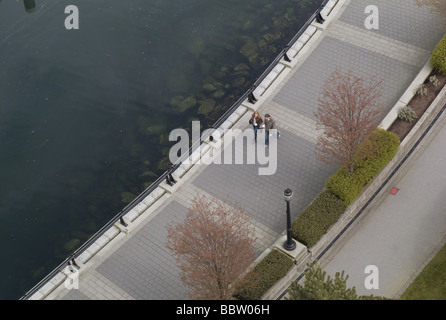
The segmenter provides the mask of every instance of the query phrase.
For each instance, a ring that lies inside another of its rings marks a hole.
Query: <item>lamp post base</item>
[[[294,250],[296,247],[296,242],[292,240],[293,241],[288,242],[288,240],[284,242],[283,247],[285,250],[290,251]]]

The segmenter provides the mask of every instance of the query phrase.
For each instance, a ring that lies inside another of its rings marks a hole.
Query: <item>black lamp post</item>
[[[292,237],[291,217],[290,216],[290,201],[292,197],[293,193],[291,189],[287,188],[284,192],[284,200],[286,201],[287,205],[287,239],[284,243],[283,246],[285,250],[290,251],[294,250],[296,248],[296,244]]]

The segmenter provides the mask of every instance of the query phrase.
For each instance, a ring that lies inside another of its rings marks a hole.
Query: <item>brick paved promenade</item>
[[[326,180],[337,169],[315,161],[314,155],[315,143],[318,134],[313,113],[317,108],[317,100],[321,85],[331,72],[337,67],[352,69],[358,75],[367,77],[375,75],[383,80],[385,89],[383,97],[390,110],[410,84],[429,58],[430,53],[442,36],[432,13],[427,8],[418,8],[412,0],[401,0],[395,1],[375,0],[374,4],[380,9],[379,30],[368,30],[364,29],[365,9],[370,3],[364,0],[346,1],[340,0],[327,20],[309,40],[302,51],[289,63],[281,61],[282,72],[255,105],[262,115],[269,112],[275,118],[282,135],[278,143],[278,164],[276,173],[271,176],[258,176],[258,165],[206,165],[193,166],[173,188],[164,185],[162,197],[128,226],[127,232],[121,232],[81,268],[79,290],[68,290],[61,287],[50,294],[47,299],[188,299],[173,258],[166,248],[166,225],[172,221],[180,221],[184,218],[190,200],[197,194],[206,194],[221,200],[228,198],[241,204],[252,218],[256,228],[258,238],[256,246],[258,256],[277,241],[285,230],[285,203],[282,195],[284,189],[290,188],[295,192],[291,204],[293,220],[306,207],[323,188]],[[252,110],[247,110],[234,127],[242,129],[248,128],[248,119]],[[254,107],[248,103],[244,103],[247,108]]]

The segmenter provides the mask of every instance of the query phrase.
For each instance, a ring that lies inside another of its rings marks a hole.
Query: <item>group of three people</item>
[[[258,111],[255,111],[252,115],[250,120],[249,121],[249,125],[250,123],[253,127],[254,131],[254,137],[256,142],[257,140],[257,133],[258,129],[265,129],[265,146],[269,145],[270,130],[275,129],[276,129],[274,119],[269,115],[271,114],[265,114],[265,120],[263,121]],[[277,137],[280,137],[280,133],[281,132],[277,131]]]

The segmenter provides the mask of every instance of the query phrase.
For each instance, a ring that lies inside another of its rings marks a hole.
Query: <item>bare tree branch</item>
[[[431,11],[435,13],[441,18],[443,25],[443,27],[446,23],[446,0],[415,0],[415,2],[419,7],[423,6],[427,6],[431,8]]]
[[[361,155],[357,153],[362,143],[376,126],[378,118],[384,109],[380,99],[382,95],[382,81],[377,81],[374,76],[367,82],[363,79],[356,76],[350,71],[344,72],[337,68],[332,73],[325,82],[322,88],[320,96],[318,100],[319,105],[316,113],[314,113],[317,120],[317,129],[323,131],[323,135],[319,136],[317,143],[316,154],[316,159],[329,164],[340,165],[349,173],[353,173],[355,159],[359,159]]]
[[[255,251],[254,246],[255,239],[254,231],[249,218],[240,207],[230,204],[226,201],[220,202],[213,198],[209,199],[204,196],[197,196],[193,200],[190,208],[183,223],[171,224],[167,226],[168,236],[167,247],[173,252],[179,268],[182,281],[189,289],[189,296],[194,299],[230,299],[237,282],[242,274],[245,273],[254,260]]]

